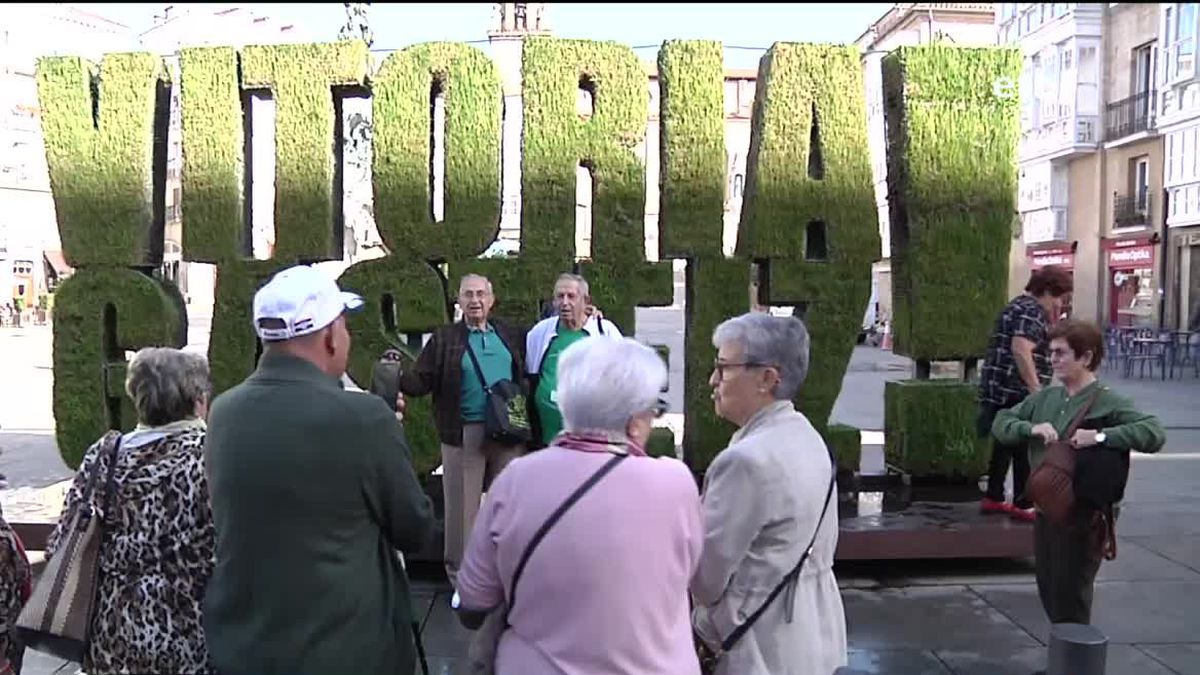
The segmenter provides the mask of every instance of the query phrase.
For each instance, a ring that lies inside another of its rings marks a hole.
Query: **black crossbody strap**
[[[508,606],[505,615],[505,625],[508,626],[508,618],[515,603],[516,589],[530,556],[548,532],[579,499],[592,488],[623,460],[627,458],[629,454],[621,454],[613,457],[599,469],[586,481],[581,485],[556,509],[535,534],[525,549],[514,574]]]
[[[730,634],[721,644],[721,652],[728,652],[745,634],[752,626],[765,612],[780,593],[797,578],[804,565],[811,554],[816,540],[828,510],[836,478],[836,464],[831,468],[832,473],[823,508],[816,529],[808,546],[797,564],[772,591],[760,608]]]
[[[479,362],[470,344],[469,333],[465,344],[467,353],[469,356],[482,387],[485,393],[489,393],[489,386],[483,373]]]

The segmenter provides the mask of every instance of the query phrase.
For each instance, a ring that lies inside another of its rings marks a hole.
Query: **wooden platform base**
[[[1015,521],[1005,516],[980,514],[977,502],[948,502],[916,501],[902,506],[885,508],[882,512],[860,515],[856,504],[843,504],[840,510],[840,531],[836,559],[841,561],[858,560],[931,559],[946,558],[1022,558],[1033,556],[1033,524]],[[44,550],[46,539],[54,527],[49,523],[12,523],[13,527],[28,550]],[[441,560],[441,528],[437,527],[436,540],[427,549],[411,559],[432,561]]]
[[[1001,515],[982,515],[977,502],[948,502],[916,501],[899,509],[866,515],[842,514],[836,558],[840,561],[861,560],[934,559],[955,558],[1023,558],[1033,556],[1033,525]]]

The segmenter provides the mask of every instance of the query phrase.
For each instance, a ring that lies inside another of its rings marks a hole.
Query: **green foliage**
[[[427,43],[391,53],[372,81],[374,214],[382,240],[393,253],[420,260],[464,259],[482,253],[498,233],[500,212],[501,129],[503,98],[501,78],[493,61],[475,47],[453,43]],[[431,118],[431,87],[436,87],[445,94],[445,216],[443,222],[433,222],[430,159],[432,151]]]
[[[631,49],[614,43],[539,38],[524,41],[524,91],[522,245],[517,259],[476,259],[496,235],[500,211],[502,88],[496,66],[476,48],[442,43],[418,45],[389,56],[374,82],[374,188],[377,223],[393,257],[354,265],[341,282],[367,297],[367,310],[350,317],[356,345],[350,374],[362,383],[385,345],[448,322],[445,281],[431,264],[445,262],[453,285],[463,272],[485,273],[497,288],[497,315],[528,325],[560,272],[575,270],[589,276],[595,303],[630,336],[635,332],[634,307],[672,303],[670,262],[648,263],[643,248],[645,177],[636,148],[645,136],[647,75]],[[870,265],[879,251],[859,55],[853,47],[777,43],[761,61],[737,259],[721,254],[725,171],[723,68],[719,43],[670,40],[660,52],[661,112],[660,251],[687,260],[685,459],[702,472],[734,430],[714,414],[707,384],[715,354],[710,335],[719,322],[745,311],[751,260],[766,270],[761,299],[769,304],[796,305],[812,335],[811,373],[797,400],[845,469],[857,466],[858,430],[828,423],[870,291]],[[366,85],[369,56],[361,40],[328,44],[262,46],[185,49],[181,55],[185,160],[182,173],[185,257],[219,264],[209,359],[217,392],[240,382],[255,366],[259,347],[250,323],[253,293],[271,274],[294,263],[341,258],[342,214],[335,144],[335,89]],[[168,79],[160,58],[147,54],[117,54],[104,59],[100,79],[81,58],[43,58],[37,71],[51,179],[66,259],[81,271],[63,285],[55,316],[55,404],[60,444],[72,463],[112,420],[131,421],[118,386],[122,350],[148,344],[183,344],[185,308],[178,291],[128,267],[153,268],[161,259]],[[996,100],[992,81],[1020,73],[1014,50],[901,49],[886,60],[898,351],[919,358],[951,358],[979,354],[1003,295],[1015,179],[1016,100]],[[974,391],[968,384],[889,384],[887,402],[890,456],[916,473],[976,475],[986,454],[974,440]],[[272,261],[249,260],[246,212],[242,91],[269,88],[276,102],[276,248]],[[446,219],[435,224],[429,204],[430,86],[436,82],[446,94]],[[592,260],[575,262],[576,168],[582,163],[593,171]],[[412,401],[406,425],[421,473],[436,467],[438,445],[427,401]],[[581,85],[594,95],[594,114],[582,117],[575,108]],[[653,453],[675,451],[669,430],[652,439]],[[114,378],[105,386],[94,379],[105,371]],[[106,311],[128,320],[106,324]],[[100,93],[93,120],[93,85]]]
[[[723,217],[726,170],[723,51],[720,43],[703,41],[666,41],[660,50],[658,60],[660,83],[660,246],[663,257],[687,257],[722,258]]]
[[[214,263],[250,257],[251,245],[245,216],[246,200],[243,190],[245,163],[242,102],[238,73],[238,54],[232,47],[182,49],[180,53],[182,145],[185,150],[181,176],[183,231],[183,254],[186,260]]]
[[[577,266],[588,279],[594,301],[627,335],[635,332],[635,305],[670,305],[673,293],[670,263],[647,263],[644,248],[645,168],[634,150],[645,134],[648,96],[646,72],[631,49],[618,43],[527,37],[523,45],[524,119],[522,171],[522,234],[521,265],[528,269],[524,279],[549,294],[555,276],[574,267],[576,196],[576,169],[582,162],[591,168],[593,184],[591,259]],[[595,106],[591,119],[582,119],[576,108],[580,84],[592,90]]]
[[[796,305],[811,336],[809,375],[797,398],[797,407],[825,434],[856,339],[870,292],[871,263],[879,256],[880,245],[870,164],[862,71],[858,51],[852,47],[799,44],[775,44],[763,58],[760,67],[752,127],[745,196],[737,250],[740,257],[766,260],[765,304]]]
[[[669,428],[663,427],[657,427],[652,430],[646,446],[647,455],[654,457],[663,457],[676,458],[676,441],[674,433]]]
[[[859,472],[861,463],[861,431],[855,427],[839,424],[830,424],[823,434],[824,440],[835,459],[839,471]]]
[[[994,318],[1006,301],[1008,256],[1017,179],[1018,100],[997,96],[996,82],[1004,78],[1017,82],[1022,64],[1018,49],[962,48],[938,45],[901,48],[884,58],[883,68],[889,147],[888,190],[891,216],[895,351],[915,359],[946,360],[976,357],[984,354]]]
[[[977,436],[975,423],[978,412],[976,385],[950,380],[905,380],[885,383],[885,414],[886,454],[888,462],[914,475],[974,479],[986,471],[989,456],[987,439]]]
[[[174,286],[133,270],[84,268],[62,282],[56,295],[53,341],[55,371],[53,397],[57,444],[68,467],[77,468],[87,448],[107,430],[116,426],[129,431],[136,423],[136,413],[130,400],[122,393],[125,353],[149,346],[183,347],[187,321]],[[106,383],[106,371],[113,381]]]
[[[208,360],[213,384],[214,396],[240,383],[255,369],[261,349],[253,324],[253,297],[257,290],[277,272],[290,266],[285,262],[256,260],[224,263],[217,268],[214,306],[208,350]]]
[[[363,310],[348,315],[348,327],[354,337],[349,372],[352,379],[364,386],[371,381],[371,370],[380,355],[388,348],[403,341],[402,334],[431,332],[435,328],[449,321],[442,279],[437,270],[424,263],[413,263],[394,257],[360,262],[348,268],[339,281],[339,286],[364,296]],[[406,436],[413,452],[414,466],[420,476],[427,476],[441,463],[439,439],[434,422],[432,405],[429,397],[413,398],[409,397],[404,422]]]
[[[95,265],[154,266],[161,262],[163,245],[163,218],[160,195],[165,179],[165,154],[156,155],[156,138],[165,143],[170,80],[161,58],[147,53],[109,54],[103,59],[98,78],[94,65],[78,57],[45,57],[37,60],[37,83],[48,169],[64,257],[69,265],[77,268]]]
[[[748,308],[749,265],[739,260],[699,258],[687,261],[686,289],[684,401],[685,405],[684,456],[689,466],[697,473],[702,473],[720,451],[726,447],[735,427],[717,416],[711,396],[712,390],[709,382],[717,352],[712,343],[712,336],[716,327],[726,319],[744,313]]]
[[[364,86],[368,67],[368,49],[363,41],[346,41],[334,43],[248,46],[241,51],[242,89],[270,88],[275,101],[276,166],[275,175],[275,221],[277,228],[274,257],[282,261],[341,259],[340,193],[335,200],[335,178],[338,155],[334,149],[335,111],[332,87]]]

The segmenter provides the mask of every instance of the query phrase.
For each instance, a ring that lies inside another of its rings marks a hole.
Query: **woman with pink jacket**
[[[632,339],[583,340],[566,349],[560,363],[556,396],[566,428],[548,448],[512,461],[491,487],[477,520],[457,579],[464,624],[489,612],[502,629],[493,662],[496,675],[569,674],[574,675],[697,675],[699,670],[689,619],[688,584],[700,558],[703,534],[698,488],[688,468],[677,459],[647,457],[644,450],[654,419],[665,410],[658,397],[667,380],[667,370],[656,352]],[[563,504],[570,504],[539,539],[538,534]],[[521,568],[515,592],[512,582]]]

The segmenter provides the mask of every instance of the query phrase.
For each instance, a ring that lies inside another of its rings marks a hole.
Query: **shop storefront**
[[[1170,324],[1174,329],[1200,331],[1200,226],[1185,228],[1179,228],[1173,233],[1172,246],[1174,258],[1171,275],[1173,282],[1168,300],[1173,306],[1171,310]]]
[[[1047,266],[1058,266],[1073,272],[1075,261],[1075,244],[1058,244],[1057,245],[1039,247],[1031,246],[1027,248],[1027,257],[1029,258],[1031,270],[1037,270]]]
[[[1103,245],[1107,270],[1108,304],[1108,321],[1111,326],[1157,327],[1158,282],[1156,268],[1156,244],[1153,235],[1143,235],[1138,237],[1105,239]]]

